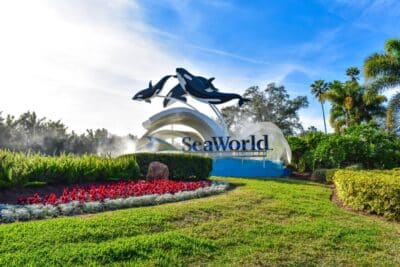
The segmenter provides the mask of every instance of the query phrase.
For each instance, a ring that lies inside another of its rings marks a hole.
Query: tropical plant
[[[386,126],[388,131],[391,132],[396,132],[396,133],[400,132],[400,118],[399,120],[400,114],[400,95],[399,93],[395,95],[390,99],[389,104],[387,110]]]
[[[360,74],[360,70],[356,67],[349,67],[346,71],[346,75],[350,77],[351,79],[351,81],[355,82],[359,79],[358,76]]]
[[[321,104],[323,118],[324,126],[325,133],[327,133],[326,123],[324,107],[324,102],[323,96],[327,91],[329,88],[327,83],[323,80],[317,80],[312,84],[311,85],[311,92],[318,100]]]
[[[390,39],[385,42],[385,51],[382,53],[375,53],[365,59],[364,64],[364,73],[367,83],[373,90],[380,91],[395,87],[400,85],[400,39]],[[387,111],[387,122],[386,120],[387,130],[399,133],[398,127],[394,127],[394,124],[399,124],[399,117],[398,119],[399,107],[400,92],[398,89],[390,101],[389,107]]]
[[[331,102],[332,106],[330,113],[330,123],[337,133],[338,132],[345,128],[363,123],[363,122],[367,123],[373,119],[383,117],[385,113],[385,109],[383,104],[387,99],[383,96],[374,91],[361,86],[357,81],[359,72],[358,68],[351,67],[346,72],[350,79],[344,83],[336,80],[329,84],[329,90],[322,95],[322,98]]]
[[[287,139],[292,151],[292,163],[299,171],[310,170],[314,170],[320,168],[342,168],[354,165],[358,165],[368,169],[387,169],[400,167],[400,138],[393,134],[387,132],[382,129],[375,123],[371,123],[359,125],[347,128],[341,133],[324,134],[321,132],[310,132],[297,136],[291,136]]]

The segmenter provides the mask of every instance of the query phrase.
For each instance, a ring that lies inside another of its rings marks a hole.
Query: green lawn
[[[328,187],[320,184],[285,179],[269,180],[224,179],[236,185],[236,188],[223,195],[151,207],[135,208],[78,217],[70,217],[4,225],[0,225],[0,266],[15,265],[19,266],[26,265],[86,265],[169,265],[173,266],[186,265],[243,265],[247,266],[266,265],[400,265],[400,223],[389,222],[348,212],[339,208],[329,200],[331,191]]]

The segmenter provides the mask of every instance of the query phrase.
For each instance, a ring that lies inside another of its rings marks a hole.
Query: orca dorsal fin
[[[154,87],[152,85],[152,81],[150,81],[149,84],[149,88],[150,88]]]
[[[214,79],[215,81],[215,77],[212,77],[207,80],[211,83]]]

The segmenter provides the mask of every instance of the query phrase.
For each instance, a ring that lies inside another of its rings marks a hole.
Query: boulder
[[[149,181],[163,179],[168,179],[169,175],[169,171],[168,166],[160,162],[154,161],[149,164],[148,171],[146,177],[147,180]]]

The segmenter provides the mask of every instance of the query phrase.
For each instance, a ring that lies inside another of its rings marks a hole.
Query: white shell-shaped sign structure
[[[251,135],[255,135],[256,139],[261,139],[263,135],[268,135],[268,145],[271,150],[268,151],[266,158],[269,160],[276,162],[282,162],[286,164],[290,163],[292,155],[290,147],[282,132],[280,128],[273,123],[269,122],[247,122],[241,126],[241,130],[237,134],[237,139],[246,138]]]
[[[137,151],[172,151],[190,153],[198,153],[213,157],[213,166],[212,175],[221,176],[256,177],[281,177],[287,175],[285,165],[289,164],[292,156],[290,148],[281,130],[274,124],[270,122],[247,122],[241,125],[240,130],[235,133],[229,133],[228,128],[220,111],[215,105],[221,104],[233,100],[237,100],[239,107],[252,100],[235,93],[223,93],[213,85],[214,78],[208,78],[194,75],[183,68],[176,68],[175,75],[167,75],[162,78],[154,85],[150,82],[148,87],[136,93],[133,100],[151,103],[152,99],[157,97],[164,98],[163,105],[166,109],[152,116],[142,124],[147,131],[137,142]],[[200,112],[188,102],[189,97],[209,106],[218,118],[214,119]],[[160,94],[167,81],[175,77],[178,83],[164,95]],[[183,104],[189,107],[169,108],[173,103]],[[177,143],[175,139],[182,140],[181,144]],[[174,129],[174,124],[180,127]]]
[[[195,110],[187,108],[180,107],[178,108],[171,108],[160,112],[150,117],[147,121],[143,122],[143,126],[147,131],[138,142],[138,150],[142,150],[146,151],[151,150],[171,150],[172,144],[168,144],[164,140],[171,138],[191,137],[192,140],[201,141],[207,140],[214,136],[227,136],[227,131],[216,122],[207,116]],[[174,131],[162,129],[164,126],[168,126],[170,125],[182,125],[192,129],[195,131],[184,131],[174,130]],[[178,148],[173,149],[178,151]]]

